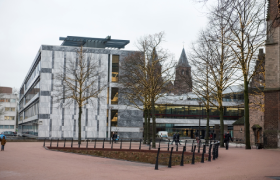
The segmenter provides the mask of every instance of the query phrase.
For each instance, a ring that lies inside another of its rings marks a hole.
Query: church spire
[[[178,66],[185,67],[191,67],[188,62],[187,57],[185,53],[184,47],[181,54],[181,55],[179,59]]]

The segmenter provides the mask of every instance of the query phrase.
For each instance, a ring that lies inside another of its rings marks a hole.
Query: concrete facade
[[[4,132],[5,131],[10,131],[14,132],[16,131],[16,127],[17,109],[17,98],[18,100],[17,94],[13,94],[12,92],[12,88],[8,87],[0,87],[0,133]]]
[[[53,98],[54,86],[59,82],[54,78],[56,73],[61,70],[61,66],[64,66],[67,61],[73,59],[77,59],[76,48],[78,47],[55,46],[42,45],[21,88],[25,89],[21,96],[20,102],[23,102],[29,90],[35,84],[39,81],[39,93],[34,96],[31,100],[20,108],[19,115],[23,116],[19,122],[22,132],[27,132],[26,134],[38,136],[38,138],[78,138],[78,107],[75,103],[68,107],[61,107],[60,104],[55,103]],[[111,82],[112,64],[112,55],[119,55],[120,64],[123,59],[130,51],[117,50],[93,48],[84,48],[87,52],[87,56],[92,56],[100,59],[100,71],[105,72],[104,76],[100,77],[100,84],[102,85],[106,84],[107,88],[99,94],[99,98],[93,99],[91,100],[95,103],[88,104],[83,108],[82,121],[81,120],[82,128],[82,138],[107,138],[111,136],[110,132],[116,131],[120,132],[119,135],[123,137],[138,138],[142,138],[142,112],[132,108],[132,109],[120,104],[116,105],[111,105],[111,101],[107,102],[107,98],[111,99],[111,88],[115,87],[119,89],[119,83]],[[110,124],[111,110],[118,110],[118,122],[117,127],[111,127]],[[25,114],[28,108],[32,108],[36,102],[38,105],[38,111],[30,117],[26,118]],[[40,62],[40,72],[34,78],[27,88],[26,85],[39,62]],[[24,130],[25,127],[31,130]]]

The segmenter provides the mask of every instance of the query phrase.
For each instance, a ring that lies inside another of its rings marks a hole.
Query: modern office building
[[[0,87],[0,133],[4,132],[5,131],[10,131],[14,132],[16,131],[16,127],[17,109],[17,98],[18,100],[17,94],[14,94],[11,87]]]
[[[78,58],[76,51],[82,45],[88,56],[98,56],[100,60],[99,66],[101,71],[106,73],[100,78],[98,86],[106,84],[107,88],[103,91],[98,98],[94,99],[95,105],[88,104],[83,108],[82,121],[82,138],[106,138],[110,137],[112,132],[117,132],[121,138],[143,138],[143,112],[130,106],[126,106],[126,100],[123,98],[120,84],[118,82],[122,70],[119,65],[129,53],[134,51],[120,50],[130,42],[127,40],[115,40],[108,36],[107,38],[92,38],[70,36],[59,39],[63,41],[60,46],[48,45],[41,45],[37,54],[24,80],[20,89],[19,110],[19,133],[28,136],[34,136],[40,138],[72,138],[77,139],[78,135],[78,107],[74,104],[67,108],[58,104],[54,100],[54,87],[57,82],[55,75],[69,60]],[[181,91],[177,93],[181,96],[171,94],[157,101],[157,125],[159,130],[163,129],[171,132],[186,129],[183,133],[188,134],[191,138],[191,132],[195,132],[199,124],[199,118],[204,108],[198,105],[197,98],[192,98],[191,87],[186,85],[186,91]],[[229,102],[224,104],[227,108],[225,116],[225,124],[231,126],[242,114],[242,110],[237,102]],[[184,67],[176,67],[177,74],[179,79],[179,74],[187,75],[191,79],[190,68],[183,48],[178,64]],[[212,126],[219,124],[217,109],[213,108],[210,124]],[[205,117],[201,115],[201,127],[205,126]],[[178,79],[176,86],[181,83]]]

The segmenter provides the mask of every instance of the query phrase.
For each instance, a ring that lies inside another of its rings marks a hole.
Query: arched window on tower
[[[182,70],[181,74],[184,75],[184,70]]]

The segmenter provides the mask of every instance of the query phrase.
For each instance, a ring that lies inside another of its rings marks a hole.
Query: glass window
[[[4,126],[2,125],[0,125],[0,129],[4,129]]]
[[[14,125],[10,125],[10,129],[14,129]]]
[[[10,111],[10,108],[9,107],[5,107],[5,111]]]
[[[11,108],[11,111],[15,111],[15,108]]]
[[[20,91],[20,98],[22,98],[24,94],[24,86],[23,86]]]
[[[19,114],[21,115],[19,115],[20,117],[21,122],[23,119],[23,112]]]
[[[33,97],[39,93],[40,89],[40,81],[36,82],[38,83],[34,83],[36,84],[31,88],[29,90],[26,94],[25,97],[25,104],[27,104]]]
[[[19,105],[21,110],[24,106],[24,97],[20,102]]]
[[[9,129],[9,125],[4,125],[4,129]]]
[[[31,106],[26,110],[24,112],[24,119],[26,119],[30,117],[34,116],[38,114],[38,102],[37,102]]]
[[[111,91],[111,104],[118,104],[118,88],[112,88]]]
[[[16,103],[16,99],[10,99],[11,104],[12,103]]]
[[[117,126],[118,116],[118,110],[111,110],[111,126]]]
[[[29,88],[29,87],[33,81],[36,76],[37,78],[37,76],[39,73],[41,68],[40,65],[40,61],[39,61],[36,66],[33,70],[30,76],[26,82],[25,87],[25,89]],[[40,56],[39,57],[40,59]]]
[[[0,99],[0,102],[10,102],[10,99]]]
[[[3,119],[8,120],[14,120],[15,117],[13,116],[5,116],[5,118]]]
[[[113,55],[112,58],[112,78],[111,76],[112,80],[110,81],[114,82],[118,82],[119,72],[119,55]]]

